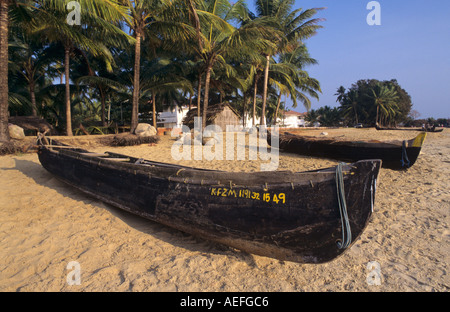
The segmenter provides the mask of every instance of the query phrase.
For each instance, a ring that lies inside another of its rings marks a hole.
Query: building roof
[[[303,117],[307,115],[307,113],[301,113],[293,111],[285,111],[284,114],[284,116],[299,116]]]
[[[222,103],[208,106],[207,113],[207,124],[211,124],[220,113],[222,113],[225,108],[227,108],[231,110],[238,120],[240,117],[239,115],[234,108],[231,107],[228,103],[224,102]],[[197,108],[189,110],[183,120],[183,124],[191,127],[194,123],[194,119],[197,115]]]

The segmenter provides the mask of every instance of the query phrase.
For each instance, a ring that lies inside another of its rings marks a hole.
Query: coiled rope
[[[348,248],[350,244],[352,239],[351,229],[348,217],[347,210],[347,206],[345,198],[344,182],[343,177],[342,168],[345,164],[343,163],[339,163],[336,169],[336,179],[337,193],[342,229],[342,241],[338,242],[337,245],[339,249],[343,249]]]

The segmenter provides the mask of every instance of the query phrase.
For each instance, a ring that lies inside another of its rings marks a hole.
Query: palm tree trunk
[[[65,47],[65,59],[64,63],[65,69],[65,97],[66,119],[66,132],[67,136],[71,136],[73,135],[72,128],[71,113],[70,92],[70,83],[69,79],[70,67],[70,48],[67,44]]]
[[[32,109],[32,116],[37,116],[37,109],[35,93],[35,83],[33,79],[31,79],[29,85],[30,96]]]
[[[201,27],[200,22],[195,6],[194,1],[190,0],[186,3],[188,3],[190,20],[196,30],[198,46],[199,47],[199,51],[203,51],[203,46],[201,34]]]
[[[10,139],[8,127],[8,59],[8,1],[1,1],[0,4],[0,142],[8,142]]]
[[[358,116],[357,111],[355,106],[354,108],[355,114],[356,124],[360,123],[358,121]]]
[[[197,117],[200,118],[201,116],[201,107],[200,109],[201,101],[201,91],[202,79],[202,75],[203,74],[199,73],[198,82],[198,86],[197,91],[198,89],[197,96]]]
[[[208,62],[205,79],[205,89],[203,105],[202,125],[202,131],[204,130],[206,126],[207,112],[208,106],[210,78],[211,74],[212,66],[210,62]]]
[[[140,81],[140,70],[141,38],[141,34],[139,30],[135,32],[136,34],[135,56],[134,69],[133,92],[132,107],[132,112],[130,129],[130,133],[134,133],[135,130],[138,124],[139,97]]]
[[[274,121],[271,123],[274,125],[276,125],[277,117],[278,117],[278,113],[281,102],[281,98],[282,94],[280,90],[280,94],[279,94],[276,108],[274,117]]]
[[[254,80],[254,86],[253,103],[252,120],[252,127],[255,127],[256,125],[256,110],[257,92],[257,83],[259,79],[258,74],[256,74]]]
[[[153,126],[156,130],[157,126],[157,122],[156,109],[156,93],[154,90],[152,93],[152,112]]]
[[[189,96],[189,112],[191,110],[192,104],[192,94],[190,91]]]
[[[106,97],[104,93],[103,87],[101,86],[99,86],[100,97],[101,101],[101,116],[102,126],[105,127],[107,126],[106,119]]]
[[[32,112],[32,116],[37,116],[37,109],[35,93],[35,83],[34,76],[33,71],[34,73],[34,67],[32,63],[31,59],[28,59],[28,62],[25,67],[25,77],[28,83],[29,93],[30,91],[30,99]]]
[[[376,124],[378,124],[379,110],[379,106],[377,106],[376,117]],[[380,125],[381,127],[381,124]]]
[[[265,125],[265,112],[267,97],[268,80],[269,76],[269,75],[270,55],[266,55],[266,62],[264,78],[264,85],[263,96],[262,111],[260,121],[260,125]]]
[[[199,51],[203,51],[203,44],[201,34],[201,27],[199,18],[196,9],[194,2],[192,0],[188,0],[187,5],[188,3],[189,9],[189,17],[192,24],[196,30],[197,44],[198,42]],[[202,74],[203,73],[199,72],[198,82],[197,101],[197,117],[200,118],[201,116],[201,107],[200,109],[201,101],[201,90],[202,78]]]
[[[243,96],[243,115],[242,113],[243,119],[243,126],[245,129],[246,125],[246,107],[247,101],[246,92],[242,92],[244,93]]]

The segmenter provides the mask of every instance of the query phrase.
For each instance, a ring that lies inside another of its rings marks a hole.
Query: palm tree
[[[188,38],[193,32],[192,27],[184,22],[182,3],[170,0],[119,0],[127,8],[128,12],[124,20],[127,25],[132,31],[135,39],[134,60],[133,94],[132,101],[132,111],[130,131],[133,133],[138,123],[138,117],[140,93],[141,46],[144,39],[148,44],[148,48],[154,50],[164,40],[180,43],[188,40]],[[177,19],[181,18],[181,21]]]
[[[186,92],[193,93],[193,87],[190,81],[184,77],[183,73],[188,69],[185,68],[185,60],[176,60],[165,57],[160,57],[145,63],[145,70],[142,76],[144,82],[141,89],[143,96],[150,95],[152,104],[152,114],[153,126],[157,128],[156,104],[157,96],[171,98],[177,98],[179,95],[178,90]],[[172,102],[167,104],[171,106]]]
[[[342,103],[343,99],[345,98],[346,92],[346,91],[345,87],[341,86],[337,89],[337,90],[335,94],[333,95],[337,96],[337,98],[336,102]]]
[[[381,124],[382,118],[385,120],[391,116],[395,115],[396,107],[397,109],[396,102],[398,99],[398,95],[394,88],[394,87],[389,88],[385,86],[379,83],[371,90],[373,92],[369,96],[373,103],[374,107],[376,107],[376,115],[375,124]]]
[[[338,108],[332,108],[328,106],[325,106],[320,108],[316,111],[319,116],[318,120],[319,120],[322,126],[338,126],[340,122],[341,116],[340,112]]]
[[[243,126],[246,127],[246,115],[251,113],[250,101],[252,97],[252,89],[253,83],[254,67],[248,57],[241,55],[236,58],[228,59],[226,60],[228,65],[232,67],[232,72],[226,68],[219,68],[215,69],[215,78],[213,82],[214,87],[220,91],[220,103],[224,97],[228,101],[232,102],[233,107],[239,112],[243,118]]]
[[[294,108],[297,104],[296,101],[297,99],[294,79],[296,74],[295,68],[293,68],[292,64],[281,63],[276,64],[272,64],[270,68],[271,72],[271,84],[276,85],[279,92],[276,96],[277,100],[276,108],[275,108],[273,116],[273,123],[276,123],[276,121],[281,103],[281,99],[282,95],[292,95],[294,102]]]
[[[305,120],[311,124],[313,124],[319,121],[319,114],[318,110],[311,109],[306,115]]]
[[[10,5],[13,1],[7,0],[2,0],[0,3],[0,142],[8,142],[10,139],[8,127],[8,114],[9,116],[8,107],[8,42],[9,26],[9,14]],[[14,1],[15,5],[11,6],[13,10],[13,16],[19,9],[19,5],[24,4],[20,1]],[[27,21],[29,18],[24,10],[21,15],[23,17],[27,16]],[[26,22],[23,19],[22,22]]]
[[[351,90],[347,93],[345,93],[345,88],[344,91],[344,95],[339,94],[339,102],[341,103],[341,107],[340,108],[344,117],[346,118],[350,118],[354,117],[355,119],[355,124],[359,123],[358,113],[358,109],[360,105],[359,102],[359,96],[357,91],[355,90]]]
[[[264,124],[265,110],[267,95],[267,88],[269,71],[271,56],[279,54],[281,52],[293,50],[303,43],[302,41],[314,35],[321,26],[317,24],[323,19],[310,19],[321,9],[310,9],[303,11],[299,9],[292,11],[295,0],[256,0],[256,10],[259,18],[265,19],[269,19],[278,23],[277,28],[283,34],[282,38],[274,38],[276,45],[276,49],[270,50],[265,50],[264,54],[266,59],[264,75],[264,85],[262,109],[261,124]]]
[[[226,58],[229,57],[247,56],[252,60],[259,57],[258,51],[270,48],[274,48],[274,44],[261,38],[263,33],[266,38],[269,30],[255,23],[242,24],[239,28],[233,26],[230,22],[239,20],[246,11],[242,0],[232,5],[226,0],[208,0],[199,4],[195,10],[198,16],[201,28],[197,34],[199,46],[204,49],[200,51],[197,47],[197,52],[204,64],[205,79],[202,121],[202,130],[206,125],[206,117],[209,101],[209,94],[212,70],[214,66],[219,65],[223,68],[226,67],[230,69],[227,65]]]
[[[123,14],[123,10],[118,4],[113,1],[102,2],[91,0],[83,0],[80,4],[83,9],[81,12],[83,22],[103,30],[99,33],[93,30],[92,28],[66,24],[67,13],[64,6],[69,1],[42,0],[44,1],[36,1],[39,5],[36,16],[39,21],[39,24],[34,31],[35,34],[41,34],[50,42],[58,42],[62,44],[64,48],[65,103],[66,115],[66,132],[68,136],[73,135],[72,129],[71,114],[70,89],[70,57],[75,47],[79,47],[82,50],[87,50],[95,56],[101,56],[107,61],[112,59],[110,52],[96,34],[101,36],[106,32],[112,32],[118,36],[126,37],[125,33],[117,27],[111,23],[106,22],[105,19],[111,22],[119,19]],[[92,11],[87,10],[92,8]]]
[[[124,79],[120,77],[113,72],[109,72],[104,65],[97,65],[95,71],[91,69],[88,74],[76,78],[75,83],[76,81],[77,86],[95,87],[98,91],[98,96],[100,100],[101,106],[101,119],[103,127],[107,126],[106,117],[106,106],[107,98],[111,98],[111,93],[115,93],[120,92],[125,94],[130,87],[123,81]]]
[[[28,90],[29,97],[27,101],[31,109],[31,116],[38,116],[38,111],[36,95],[40,89],[46,86],[48,79],[47,69],[51,64],[57,60],[57,56],[51,47],[45,47],[40,40],[40,39],[30,33],[28,34],[21,28],[16,25],[13,25],[13,38],[9,45],[10,47],[9,51],[11,61],[9,71],[14,75],[19,75],[26,83]],[[12,84],[9,89],[15,88],[17,84]]]
[[[253,95],[252,116],[252,125],[256,127],[256,118],[257,102],[258,88],[259,80],[262,76],[264,68],[264,60],[255,60],[252,64],[250,75],[253,79]]]
[[[133,32],[133,36],[135,39],[134,64],[133,90],[132,103],[132,114],[131,119],[130,132],[133,134],[138,124],[138,118],[140,91],[140,71],[141,49],[141,41],[144,36],[145,39],[145,29],[153,20],[152,12],[156,13],[155,2],[153,1],[134,1],[126,0],[121,3],[128,8],[129,14],[125,20],[128,25]]]
[[[282,53],[279,58],[280,60],[280,64],[290,69],[287,73],[287,77],[283,76],[286,80],[287,84],[284,84],[284,88],[280,88],[280,98],[282,94],[290,95],[293,102],[293,108],[297,107],[297,99],[301,102],[308,111],[311,109],[311,101],[309,97],[319,99],[319,94],[317,93],[322,91],[318,80],[309,76],[309,74],[304,70],[305,66],[317,64],[317,60],[311,58],[307,50],[306,46],[302,45],[294,49],[292,52]],[[281,103],[279,99],[277,103]]]
[[[101,102],[109,103],[110,108],[115,116],[114,112],[117,112],[116,116],[116,121],[124,125],[124,118],[129,120],[131,116],[132,97],[133,85],[133,68],[134,62],[132,57],[130,57],[130,52],[126,49],[112,49],[113,61],[113,72],[108,71],[104,63],[102,62],[95,62],[96,58],[92,63],[94,74],[86,74],[78,76],[75,81],[79,86],[94,87],[98,89],[97,95]],[[103,96],[100,90],[101,88],[103,91]]]

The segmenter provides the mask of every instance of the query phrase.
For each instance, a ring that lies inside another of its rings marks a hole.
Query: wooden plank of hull
[[[283,260],[305,263],[321,263],[331,261],[346,250],[337,247],[337,242],[341,237],[341,220],[338,205],[334,168],[317,172],[291,173],[251,173],[244,175],[218,171],[198,170],[185,167],[169,166],[165,167],[138,165],[131,163],[115,162],[85,155],[65,149],[57,151],[41,147],[38,154],[43,167],[67,183],[105,202],[165,225],[251,253]],[[344,177],[345,193],[353,241],[359,237],[369,221],[373,208],[377,176],[381,165],[379,159],[355,163],[346,167],[347,173]],[[263,176],[270,177],[264,184]],[[195,180],[199,175],[205,179]]]
[[[300,136],[288,133],[279,133],[279,148],[284,151],[298,154],[308,156],[322,157],[351,162],[370,159],[382,159],[383,167],[397,170],[406,169],[411,167],[416,161],[419,156],[426,133],[421,133],[415,138],[407,142],[406,147],[406,151],[409,162],[409,166],[403,165],[402,158],[403,149],[401,141],[393,142],[369,141],[347,141]],[[270,146],[271,135],[269,133],[267,139]]]

